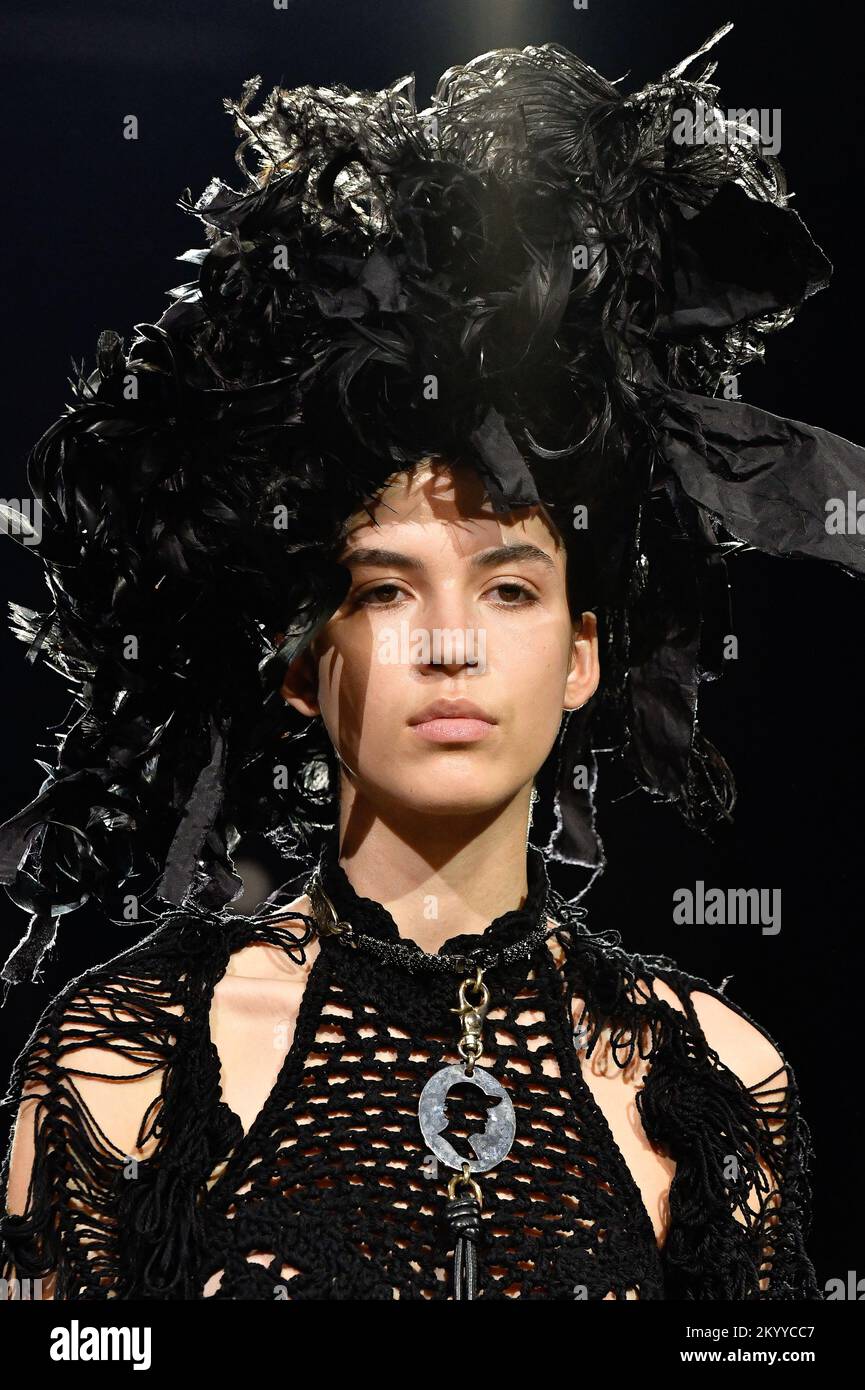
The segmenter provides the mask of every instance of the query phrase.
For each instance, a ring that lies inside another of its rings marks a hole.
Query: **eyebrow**
[[[512,562],[539,562],[555,572],[555,563],[548,553],[532,543],[516,543],[493,548],[474,554],[470,561],[470,568],[474,570],[486,569]],[[427,567],[418,557],[379,547],[361,547],[350,552],[340,562],[351,568],[364,565],[418,571],[423,571]]]

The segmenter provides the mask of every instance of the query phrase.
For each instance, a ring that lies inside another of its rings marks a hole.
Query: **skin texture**
[[[431,463],[395,477],[371,513],[355,517],[341,559],[352,571],[352,587],[344,604],[286,674],[281,693],[303,714],[321,717],[340,760],[340,838],[342,862],[357,892],[384,902],[402,931],[432,951],[456,931],[481,931],[493,917],[519,904],[526,892],[526,839],[533,780],[556,741],[564,711],[584,705],[597,688],[599,673],[596,615],[585,611],[575,624],[566,601],[564,546],[540,507],[526,508],[503,519],[495,514],[474,469]],[[488,737],[471,743],[434,743],[420,738],[408,720],[438,698],[471,700],[497,720]],[[429,634],[428,660],[382,660],[400,626]],[[477,563],[502,546],[535,546],[540,556]],[[434,633],[465,633],[464,647],[434,649]],[[418,568],[363,555],[373,548],[401,554]],[[473,666],[470,658],[483,651],[483,663]]]
[[[491,919],[522,903],[526,890],[526,837],[533,780],[555,742],[563,712],[588,701],[600,681],[595,615],[571,615],[565,589],[565,552],[542,508],[528,508],[504,518],[495,516],[474,471],[431,463],[396,477],[369,515],[354,518],[342,558],[352,567],[353,587],[345,603],[286,673],[282,695],[305,715],[322,718],[340,760],[340,858],[356,891],[384,903],[404,936],[433,952],[455,932],[482,931]],[[301,967],[277,947],[255,942],[235,952],[213,993],[210,1033],[222,1062],[222,1095],[248,1130],[270,1092],[294,1035],[297,1013],[318,947],[314,941]],[[616,1065],[604,1034],[590,1061],[580,1054],[583,1075],[607,1121],[643,1199],[659,1245],[669,1224],[668,1194],[676,1163],[648,1144],[635,1103],[647,1066],[639,1057],[625,1072]],[[146,1158],[150,1149],[135,1146],[142,1116],[161,1094],[162,1072],[141,1075],[133,1060],[100,1047],[84,1045],[66,1054],[67,1066],[104,1075],[73,1079],[103,1134],[123,1154]],[[783,1063],[764,1035],[713,996],[695,992],[691,998],[710,1045],[746,1085],[755,1085]],[[399,663],[379,660],[383,630],[404,620],[410,629],[483,630],[486,643],[484,669],[472,670],[467,652]],[[475,701],[498,721],[487,738],[471,743],[430,743],[419,738],[407,721],[433,699],[459,697]],[[25,1091],[14,1133],[7,1210],[24,1211],[32,1162],[35,1091]],[[534,544],[548,559],[511,559],[478,569],[471,562],[494,547]],[[383,547],[416,560],[414,569],[384,561],[359,563],[359,550]],[[683,1009],[671,988],[657,980],[654,991],[673,1008]],[[310,902],[303,896],[286,911],[310,912]],[[583,1001],[574,1001],[575,1024]],[[783,1070],[773,1084],[787,1084]]]

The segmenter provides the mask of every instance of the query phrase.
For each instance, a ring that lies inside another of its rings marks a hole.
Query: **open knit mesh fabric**
[[[454,1006],[459,977],[415,973],[325,935],[305,986],[293,1037],[275,1085],[248,1132],[222,1098],[220,1058],[210,1033],[210,1004],[232,953],[251,941],[295,942],[302,923],[178,911],[141,942],[72,981],[48,1006],[15,1064],[5,1105],[37,1092],[35,1158],[25,1214],[9,1214],[5,1204],[11,1146],[0,1174],[0,1271],[6,1278],[55,1278],[55,1299],[451,1299],[452,1240],[443,1217],[450,1170],[433,1162],[418,1126],[418,1095],[435,1069],[459,1061]],[[517,1113],[515,1144],[495,1169],[479,1176],[484,1201],[478,1297],[489,1299],[820,1299],[805,1243],[810,1217],[810,1139],[790,1066],[749,1089],[723,1065],[705,1038],[689,996],[700,988],[746,1014],[706,981],[683,973],[666,957],[628,954],[615,931],[593,935],[548,886],[542,855],[531,849],[529,898],[522,909],[497,918],[482,934],[451,937],[439,953],[512,943],[527,933],[537,902],[555,905],[557,951],[542,941],[528,958],[497,965],[485,977],[491,991],[482,1062],[508,1090]],[[602,1028],[610,1029],[615,1061],[625,1067],[638,1046],[650,1062],[636,1104],[652,1146],[675,1160],[666,1239],[659,1250],[647,1207],[584,1074]],[[101,1130],[78,1088],[85,1072],[69,1054],[95,1043],[123,1055],[129,1074],[162,1076],[159,1094],[142,1119],[137,1144],[148,1156],[134,1163]],[[324,853],[323,884],[341,916],[370,937],[402,942],[393,918],[379,903],[357,896],[332,852]],[[467,1092],[450,1103],[448,1138],[460,1153],[480,1119]],[[674,988],[684,1012],[652,992],[655,978]]]

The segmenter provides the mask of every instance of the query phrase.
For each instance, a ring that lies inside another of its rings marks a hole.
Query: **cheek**
[[[526,624],[518,634],[506,634],[507,640],[500,639],[498,645],[498,659],[495,664],[501,672],[504,684],[515,693],[530,688],[534,690],[538,700],[544,703],[560,703],[569,671],[570,651],[570,634],[563,634],[562,625],[549,619],[542,619],[534,624]],[[491,644],[491,651],[495,654],[496,646]]]
[[[331,642],[318,659],[318,699],[323,721],[331,739],[341,752],[356,751],[361,741],[367,744],[375,738],[380,728],[384,737],[388,737],[389,720],[374,717],[376,711],[399,711],[405,701],[405,693],[399,694],[405,679],[404,668],[379,660],[371,632],[340,634],[338,639]]]
[[[531,762],[542,761],[558,734],[562,721],[570,652],[558,624],[548,623],[524,634],[524,641],[518,644],[509,643],[499,670],[502,688],[505,693],[516,736],[513,751],[518,756],[524,756]]]

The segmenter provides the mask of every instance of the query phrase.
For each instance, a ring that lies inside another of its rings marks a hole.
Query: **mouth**
[[[464,743],[473,742],[489,736],[497,723],[494,717],[470,701],[462,700],[437,700],[420,711],[409,720],[409,724],[417,735],[429,741],[444,743]]]

